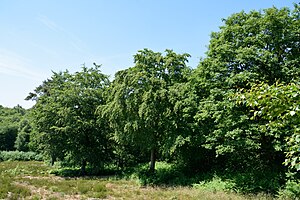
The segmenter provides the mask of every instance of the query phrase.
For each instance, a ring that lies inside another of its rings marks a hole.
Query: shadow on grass
[[[225,172],[222,170],[212,170],[205,172],[194,173],[188,169],[164,163],[158,163],[157,170],[153,173],[149,172],[147,165],[143,165],[136,168],[131,174],[132,176],[140,181],[141,185],[164,186],[192,186],[196,188],[200,188],[213,191],[225,191],[236,192],[246,194],[252,194],[265,193],[275,195],[285,183],[285,177],[284,173],[268,169],[259,171],[259,170],[236,171],[232,172]]]
[[[54,169],[56,170],[51,170],[50,173],[56,175],[56,176],[67,177],[73,177],[71,178],[78,177],[94,177],[92,176],[105,177],[116,176],[120,174],[120,171],[112,168],[98,169],[91,168],[87,168],[86,172],[83,176],[81,169],[80,168],[68,167],[63,167],[65,168]]]

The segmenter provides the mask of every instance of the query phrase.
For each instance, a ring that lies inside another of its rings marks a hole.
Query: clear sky
[[[200,58],[205,56],[210,37],[211,31],[218,31],[218,27],[222,25],[222,18],[226,18],[231,14],[242,11],[259,10],[275,6],[279,8],[284,7],[293,7],[294,0],[157,0],[0,0],[0,105],[7,107],[12,107],[18,104],[26,108],[32,107],[33,103],[24,100],[28,93],[32,91],[52,74],[51,70],[57,72],[67,69],[72,72],[80,70],[83,63],[88,67],[94,62],[101,64],[103,73],[113,76],[116,71],[133,66],[133,55],[140,49],[147,48],[161,52],[167,49],[172,49],[177,53],[188,53],[192,56],[189,63],[191,67],[196,68]]]

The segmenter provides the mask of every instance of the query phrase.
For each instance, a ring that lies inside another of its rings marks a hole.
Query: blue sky
[[[196,68],[200,58],[205,56],[210,37],[211,31],[218,31],[218,27],[222,25],[222,18],[226,18],[231,14],[242,11],[259,10],[275,6],[279,8],[284,7],[293,7],[293,1],[287,0],[254,0],[250,1],[224,0],[117,0],[0,0],[0,105],[12,107],[18,104],[26,108],[32,107],[33,103],[24,100],[28,93],[32,91],[46,79],[50,77],[53,71],[57,72],[67,69],[72,72],[80,70],[82,65],[91,66],[93,62],[102,65],[102,72],[113,76],[116,71],[133,66],[133,55],[140,49],[147,48],[161,52],[167,49],[172,49],[178,53],[188,53],[192,56],[189,63],[191,67]]]

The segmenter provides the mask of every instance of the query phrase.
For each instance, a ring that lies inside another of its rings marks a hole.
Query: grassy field
[[[137,180],[129,180],[119,179],[115,177],[93,177],[71,178],[61,177],[48,173],[52,168],[46,165],[42,162],[30,161],[23,162],[17,161],[6,161],[4,162],[0,162],[0,199],[46,199],[50,200],[59,199],[140,199],[163,199],[174,200],[178,199],[182,200],[205,199],[220,199],[224,200],[229,199],[233,200],[252,199],[270,199],[272,198],[264,195],[244,196],[238,194],[219,191],[212,191],[188,187],[147,187],[141,186]]]

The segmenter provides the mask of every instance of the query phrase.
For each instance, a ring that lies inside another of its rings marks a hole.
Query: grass
[[[214,187],[220,188],[225,187],[216,177],[217,185],[212,185],[201,183],[192,187],[184,186],[176,186],[172,187],[162,186],[143,186],[136,178],[126,179],[120,179],[113,176],[99,177],[61,177],[48,173],[53,169],[42,162],[32,161],[5,161],[0,163],[0,199],[58,199],[87,199],[91,198],[96,199],[162,199],[174,200],[213,199],[229,199],[233,200],[256,199],[261,199],[263,200],[272,199],[271,197],[263,194],[261,194],[250,196],[241,195],[230,191],[214,189],[212,190],[209,188]]]

